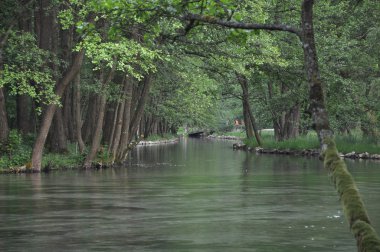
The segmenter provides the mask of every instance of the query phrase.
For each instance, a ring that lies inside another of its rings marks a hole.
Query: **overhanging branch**
[[[205,16],[197,14],[188,13],[182,17],[182,19],[187,20],[194,20],[206,23],[213,24],[225,27],[238,29],[253,30],[261,30],[280,31],[289,32],[295,34],[299,37],[301,37],[301,31],[298,29],[289,25],[281,24],[266,24],[248,23],[233,21],[229,21],[218,19],[214,17],[210,16]]]

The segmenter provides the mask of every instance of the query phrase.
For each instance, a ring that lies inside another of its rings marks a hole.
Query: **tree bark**
[[[75,122],[74,118],[75,114],[74,110],[75,110],[73,86],[72,83],[70,83],[65,93],[63,100],[62,116],[63,120],[62,121],[65,135],[69,140],[74,141],[75,138],[76,140],[76,135],[75,131],[76,127],[74,123],[72,122]]]
[[[128,78],[126,78],[126,92],[125,103],[123,115],[123,120],[122,129],[121,133],[119,146],[117,150],[117,153],[115,161],[119,162],[123,161],[127,152],[129,143],[128,141],[129,137],[129,130],[131,122],[131,109],[132,105],[133,87],[132,81]]]
[[[300,106],[299,104],[295,104],[294,106],[289,109],[285,115],[284,130],[285,134],[284,138],[286,139],[295,138],[299,136],[299,132],[300,112]]]
[[[313,125],[311,126],[316,130],[321,146],[321,150],[323,151],[328,147],[323,143],[323,139],[333,137],[333,132],[330,127],[324,96],[323,89],[318,66],[317,54],[314,35],[313,24],[313,8],[314,0],[304,0],[302,6],[302,12],[301,16],[302,22],[302,43],[304,54],[304,58],[305,68],[309,85],[309,99],[310,105],[309,110],[312,116]]]
[[[99,148],[102,136],[102,130],[106,105],[107,98],[106,94],[101,94],[97,121],[95,131],[92,140],[91,148],[90,149],[88,155],[87,155],[83,165],[86,169],[91,167],[93,162],[96,157],[97,152]],[[103,81],[102,82],[102,87],[105,87],[110,83],[114,76],[115,70],[115,64],[108,74],[107,78]]]
[[[129,131],[129,142],[131,141],[134,135],[136,135],[139,124],[142,117],[145,106],[148,96],[152,82],[152,74],[149,74],[144,78],[143,83],[143,88],[140,97],[139,97],[137,106],[133,116],[131,120],[131,125]]]
[[[244,96],[243,94],[242,98],[243,116],[244,123],[245,125],[246,135],[248,139],[250,139],[254,137],[253,126],[252,128],[251,120],[250,120],[247,107],[249,106],[245,100],[243,96]]]
[[[85,147],[84,142],[82,136],[82,130],[81,132],[82,124],[81,109],[80,96],[81,98],[80,89],[80,74],[78,73],[74,80],[74,96],[75,116],[76,138],[77,140],[80,154],[81,153],[83,153]]]
[[[0,88],[0,143],[1,143],[7,140],[9,132],[9,128],[7,115],[5,103],[5,98],[3,90],[3,88]]]
[[[114,134],[111,147],[111,152],[112,158],[111,157],[112,164],[116,159],[117,151],[118,151],[122,133],[123,121],[124,120],[125,120],[124,116],[124,112],[126,103],[125,97],[127,96],[128,86],[130,86],[131,85],[126,82],[128,82],[127,78],[124,78],[123,82],[124,86],[123,95],[123,99],[120,104],[119,107],[117,115],[117,119],[116,121]]]
[[[106,140],[108,138],[108,153],[111,153],[112,148],[114,144],[114,140],[115,132],[117,125],[118,119],[119,121],[120,106],[124,101],[118,101],[116,105],[116,107],[114,111],[113,116],[112,124],[110,125],[106,123],[104,126],[104,131],[107,127],[112,129],[107,131],[110,131],[109,136],[109,137],[105,137]],[[123,113],[122,111],[121,114]]]
[[[95,94],[90,94],[87,102],[88,106],[86,111],[86,115],[83,127],[83,132],[84,142],[89,143],[91,139],[92,134],[95,130],[95,128],[97,117],[97,112],[99,109],[99,97]]]
[[[103,133],[103,140],[104,144],[108,145],[108,151],[110,150],[111,142],[110,143],[112,133],[113,133],[117,118],[117,112],[119,104],[119,102],[111,102],[107,104],[107,106],[105,112],[104,122],[102,131]]]
[[[259,146],[261,146],[262,145],[261,140],[253,114],[250,108],[249,101],[248,83],[247,79],[244,75],[237,73],[236,72],[237,77],[242,89],[243,94],[242,97],[243,106],[243,110],[245,125],[247,133],[247,137],[250,138],[254,136]]]
[[[83,165],[85,169],[91,168],[93,160],[96,158],[96,155],[100,145],[102,129],[104,116],[105,112],[105,108],[107,97],[103,94],[100,99],[99,111],[98,112],[98,117],[94,134],[93,135],[91,147]]]
[[[371,225],[366,209],[359,193],[354,180],[347,169],[346,165],[339,155],[335,145],[334,136],[333,132],[330,127],[327,112],[325,105],[323,89],[318,68],[317,54],[315,45],[313,25],[313,0],[304,0],[302,6],[302,38],[305,60],[305,65],[309,87],[310,113],[311,111],[313,122],[313,126],[317,133],[321,144],[321,149],[325,167],[327,168],[334,183],[342,204],[346,218],[349,222],[350,228],[357,242],[357,247],[359,252],[380,251],[380,240],[376,232]]]
[[[49,138],[50,141],[49,148],[50,151],[56,153],[67,153],[68,149],[67,148],[67,142],[66,133],[64,127],[63,119],[62,110],[61,108],[58,108],[55,113],[53,119],[52,126],[52,130],[50,131]]]
[[[31,169],[37,171],[41,171],[41,166],[43,150],[46,140],[52,121],[55,112],[58,105],[52,104],[48,105],[44,113],[40,129],[33,148],[31,160]],[[55,93],[58,97],[62,97],[63,94],[67,86],[74,78],[79,72],[82,64],[84,55],[84,51],[82,50],[76,54],[71,65],[68,70],[64,73],[62,78],[57,82],[56,87]]]

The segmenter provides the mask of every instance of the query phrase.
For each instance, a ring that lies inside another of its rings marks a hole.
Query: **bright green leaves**
[[[89,58],[94,66],[94,70],[98,70],[102,68],[112,68],[115,64],[116,70],[123,72],[138,79],[142,79],[143,75],[151,71],[155,72],[155,60],[159,59],[159,52],[148,48],[135,41],[127,39],[122,39],[117,42],[102,42],[100,36],[88,36],[78,47],[85,49],[87,57]]]
[[[60,102],[54,92],[54,87],[53,74],[47,64],[57,64],[52,55],[37,47],[35,39],[30,33],[12,33],[4,50],[4,68],[0,72],[0,87],[6,86],[9,90],[11,95],[27,95],[31,97],[39,104],[57,104]]]
[[[42,103],[47,104],[59,104],[59,99],[54,93],[54,81],[52,81],[51,74],[27,69],[20,70],[15,66],[11,66],[5,65],[5,68],[2,72],[0,82],[0,87],[7,85],[10,91],[9,94],[12,95],[27,95],[34,99],[38,104]]]
[[[76,31],[80,34],[82,39],[76,47],[76,50],[85,49],[86,55],[93,65],[93,70],[107,69],[114,68],[139,80],[143,78],[144,74],[155,71],[155,62],[159,58],[159,52],[155,47],[154,41],[160,32],[159,26],[152,22],[150,31],[144,32],[139,31],[139,25],[145,22],[153,16],[155,8],[155,1],[146,1],[132,0],[128,1],[118,0],[91,0],[84,3],[82,1],[70,0],[71,5],[69,9],[65,10],[60,13],[60,19],[63,26],[75,25]]]
[[[67,10],[62,10],[58,15],[59,21],[60,19],[60,24],[62,25],[62,29],[66,30],[70,28],[73,24],[74,26],[74,15],[71,9],[65,9]]]

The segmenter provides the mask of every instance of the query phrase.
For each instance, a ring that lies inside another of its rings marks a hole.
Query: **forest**
[[[85,0],[1,0],[0,8],[0,168],[20,167],[38,172],[52,164],[43,160],[50,155],[67,156],[74,148],[76,153],[71,160],[76,166],[90,168],[100,159],[106,159],[108,164],[119,164],[125,161],[129,153],[141,139],[156,135],[176,134],[180,128],[194,127],[223,132],[231,129],[236,118],[244,122],[246,137],[261,145],[259,129],[273,128],[276,142],[296,138],[315,129],[326,168],[331,169],[332,177],[358,243],[358,247],[374,246],[379,250],[380,243],[372,228],[353,181],[340,160],[334,142],[334,135],[350,135],[358,131],[365,138],[377,143],[380,136],[380,71],[379,67],[380,51],[380,2],[365,0],[305,0],[301,1],[287,0],[191,0]]]

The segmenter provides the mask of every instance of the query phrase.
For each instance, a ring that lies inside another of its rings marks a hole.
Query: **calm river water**
[[[354,239],[350,233],[335,192],[320,162],[313,158],[261,155],[231,150],[232,142],[184,139],[180,143],[161,146],[139,147],[133,152],[128,167],[98,171],[68,171],[29,175],[0,175],[0,251],[229,251],[293,251],[356,251]],[[348,164],[357,181],[375,228],[380,231],[380,163],[355,161]]]

